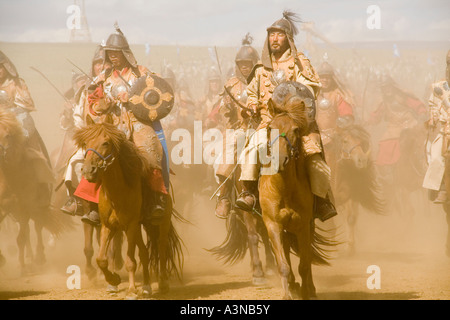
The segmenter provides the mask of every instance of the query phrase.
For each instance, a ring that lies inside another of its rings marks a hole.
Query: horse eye
[[[105,141],[102,145],[104,147],[109,147],[110,143],[109,141]]]

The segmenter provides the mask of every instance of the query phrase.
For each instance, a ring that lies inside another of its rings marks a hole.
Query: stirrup
[[[243,191],[239,196],[235,203],[235,207],[248,212],[253,212],[254,208],[255,209],[257,202],[256,196],[252,193],[248,191]],[[253,199],[253,207],[248,206],[246,202],[241,200],[240,202],[240,199],[246,195],[251,196]]]

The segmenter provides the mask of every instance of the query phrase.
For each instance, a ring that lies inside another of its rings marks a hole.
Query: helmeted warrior
[[[203,119],[196,119],[199,120],[205,120],[205,127],[213,127],[217,126],[220,121],[220,115],[218,111],[220,107],[221,97],[220,95],[222,86],[222,79],[220,74],[215,68],[211,68],[208,73],[207,80],[207,86],[208,84],[206,95],[201,99],[200,103],[203,107]]]
[[[36,205],[48,206],[50,204],[51,192],[51,185],[54,181],[51,163],[46,147],[40,135],[35,126],[34,121],[30,113],[36,110],[33,99],[32,99],[27,86],[24,80],[20,78],[16,68],[9,58],[0,50],[0,107],[8,110],[14,114],[22,126],[23,131],[26,138],[27,152],[27,156],[31,167],[32,165],[42,186],[39,190],[43,196],[39,197],[41,203]]]
[[[322,86],[317,100],[316,119],[320,132],[327,161],[333,172],[336,159],[336,152],[334,143],[333,143],[337,128],[344,128],[354,124],[353,104],[351,96],[338,78],[334,68],[328,62],[324,62],[318,69],[318,72]]]
[[[396,164],[400,157],[400,137],[403,130],[416,127],[419,123],[423,122],[422,118],[426,116],[426,109],[424,104],[417,98],[411,94],[401,89],[395,81],[388,75],[385,74],[381,76],[380,85],[382,100],[376,110],[372,114],[367,124],[374,125],[384,122],[386,123],[386,128],[379,142],[379,148],[376,163],[380,168],[385,169],[389,168]]]
[[[72,139],[74,129],[78,129],[86,125],[85,117],[88,104],[88,96],[96,87],[99,82],[104,81],[104,72],[109,65],[105,63],[105,52],[102,46],[99,44],[92,60],[90,71],[90,80],[85,81],[84,85],[76,90],[72,99],[73,103],[70,114],[71,118],[65,113],[63,113],[61,122],[70,123],[67,127],[63,148],[71,148],[70,152],[71,156],[69,160],[62,160],[66,166],[64,177],[64,183],[66,187],[68,195],[68,200],[61,209],[65,213],[72,215],[84,215],[82,221],[90,223],[98,221],[97,219],[89,220],[90,215],[94,217],[98,215],[98,207],[97,203],[83,200],[75,196],[74,193],[81,179],[81,168],[84,161],[84,150],[80,149],[77,150]],[[84,207],[89,207],[89,213],[84,214]],[[83,201],[85,201],[89,204],[83,207]]]
[[[106,56],[105,61],[112,66],[105,73],[105,80],[99,83],[95,90],[87,97],[88,103],[85,110],[95,121],[100,122],[111,114],[118,129],[122,129],[128,138],[144,151],[149,165],[152,169],[148,178],[146,192],[150,193],[144,197],[149,201],[150,210],[144,210],[150,214],[143,217],[151,223],[158,223],[164,214],[169,187],[168,164],[167,150],[164,133],[159,120],[153,119],[143,120],[134,113],[138,111],[130,106],[130,93],[135,83],[142,77],[154,74],[145,67],[138,65],[125,36],[116,23],[115,27],[116,32],[109,36],[104,47]],[[74,195],[92,202],[98,202],[99,186],[82,179]]]
[[[449,86],[450,80],[450,49],[446,57],[446,70],[445,79],[433,83],[431,87],[432,91],[428,100],[428,115],[429,119],[427,123],[428,131],[428,136],[426,148],[427,150],[427,157],[428,169],[425,177],[423,186],[431,191],[432,197],[435,203],[444,203],[448,201],[448,197],[443,180],[445,168],[445,163],[444,152],[447,152],[449,144],[448,134],[450,133],[448,108],[450,108],[450,90]]]
[[[261,167],[258,163],[259,151],[267,146],[268,139],[266,128],[272,118],[270,107],[270,101],[276,86],[286,81],[292,81],[301,83],[309,89],[315,98],[318,96],[321,86],[319,77],[306,56],[295,47],[294,38],[298,31],[295,25],[297,21],[295,13],[285,11],[282,18],[273,23],[267,30],[267,37],[264,45],[260,62],[256,64],[249,78],[249,84],[247,88],[248,97],[246,106],[261,117],[256,132],[249,139],[248,145],[244,149],[241,155],[241,175],[244,185],[243,191],[236,203],[241,209],[249,211],[253,209],[256,203],[256,195],[257,183]],[[329,194],[331,190],[329,181],[325,184],[316,184],[314,179],[311,179],[313,193],[317,195],[316,214],[323,222],[336,214],[334,206],[330,201]],[[315,123],[316,128],[309,135],[304,137],[304,149],[311,157],[310,164],[314,165],[320,162],[324,168],[328,167],[321,157],[322,151],[319,131]]]
[[[232,175],[239,155],[237,153],[236,146],[239,145],[238,141],[245,142],[245,130],[249,128],[249,121],[252,120],[244,109],[247,101],[247,79],[253,68],[259,60],[259,55],[255,48],[251,46],[252,39],[248,33],[242,41],[242,45],[235,57],[235,75],[229,78],[225,85],[225,89],[222,93],[222,99],[219,110],[226,122],[225,129],[233,129],[233,137],[224,135],[225,139],[223,146],[223,151],[221,156],[217,158],[218,164],[215,174],[221,187],[219,191],[219,196],[215,213],[220,218],[227,218],[231,208],[230,193],[232,189]]]

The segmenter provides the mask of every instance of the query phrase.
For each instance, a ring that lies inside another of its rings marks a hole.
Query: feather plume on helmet
[[[267,29],[267,35],[265,43],[263,49],[261,60],[263,65],[267,68],[272,69],[272,63],[269,42],[269,33],[274,30],[278,30],[284,32],[287,36],[292,55],[297,57],[297,49],[294,42],[294,37],[298,34],[299,30],[297,24],[302,22],[299,16],[295,13],[288,10],[284,10],[282,18],[276,21],[270,26]]]

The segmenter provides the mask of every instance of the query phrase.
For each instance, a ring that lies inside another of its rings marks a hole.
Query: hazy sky
[[[100,42],[114,31],[113,24],[117,21],[131,44],[171,45],[237,46],[244,35],[249,31],[253,36],[256,44],[262,44],[267,27],[282,16],[282,10],[289,9],[299,14],[303,21],[313,21],[317,29],[332,42],[350,42],[388,40],[397,41],[423,40],[450,41],[450,0],[381,0],[377,1],[355,0],[208,0],[114,0],[107,1],[85,0],[85,10],[93,41]],[[69,15],[65,10],[75,2],[71,0],[0,0],[0,41],[17,42],[68,42],[70,33],[66,25]],[[381,30],[368,30],[366,22],[369,16],[367,9],[371,4],[380,7]],[[305,37],[302,32],[298,37]]]

